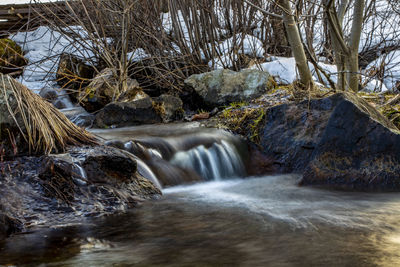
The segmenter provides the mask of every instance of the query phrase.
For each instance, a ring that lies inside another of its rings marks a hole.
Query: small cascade
[[[162,186],[156,176],[147,164],[142,161],[141,159],[137,158],[137,169],[138,173],[144,177],[152,182],[157,188],[162,189]]]
[[[78,164],[75,163],[74,165],[77,171],[75,171],[76,177],[74,177],[74,182],[78,185],[86,185],[87,181],[87,176],[86,172],[83,167]]]
[[[246,144],[239,138],[225,131],[198,127],[188,127],[184,124],[175,127],[158,125],[156,126],[142,126],[127,128],[100,130],[93,131],[107,141],[107,145],[111,145],[128,151],[137,157],[138,171],[142,176],[153,182],[156,186],[160,188],[188,183],[244,177],[246,173],[245,168],[240,151],[247,151]]]
[[[205,179],[208,180],[219,180],[225,178],[241,177],[245,174],[244,165],[235,147],[226,141],[223,140],[219,143],[214,143],[211,147],[207,148],[203,145],[201,145],[187,151],[181,151],[175,154],[170,162],[175,165],[188,169],[192,169]]]

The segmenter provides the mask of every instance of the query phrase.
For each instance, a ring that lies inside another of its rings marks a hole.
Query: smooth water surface
[[[172,187],[164,190],[164,195],[160,200],[144,203],[139,207],[124,214],[83,221],[74,225],[34,229],[31,233],[19,234],[7,239],[0,247],[0,264],[33,264],[46,263],[50,266],[241,266],[395,266],[400,264],[400,193],[383,194],[349,193],[296,186],[298,175],[283,175],[247,179],[210,182],[186,186]]]

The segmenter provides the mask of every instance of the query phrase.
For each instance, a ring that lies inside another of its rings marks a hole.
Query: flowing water
[[[20,264],[33,265],[42,263],[51,266],[247,266],[400,266],[400,193],[380,194],[332,191],[315,188],[298,186],[299,175],[281,175],[258,177],[238,178],[244,171],[240,155],[240,146],[234,145],[235,139],[225,133],[201,130],[186,124],[180,134],[173,129],[160,129],[169,137],[160,137],[154,128],[152,140],[139,133],[145,129],[129,129],[114,131],[95,132],[108,139],[118,138],[131,149],[127,143],[132,142],[132,146],[142,145],[147,149],[152,146],[153,151],[141,156],[143,172],[159,180],[153,170],[157,165],[148,166],[146,162],[159,158],[182,169],[192,168],[194,175],[199,175],[203,181],[184,185],[172,186],[163,189],[163,196],[157,200],[143,203],[138,207],[125,213],[99,218],[89,218],[73,224],[37,228],[28,233],[14,235],[0,244],[0,264]],[[191,178],[179,177],[180,182],[190,182]],[[201,136],[202,144],[193,135],[193,128],[196,136]]]

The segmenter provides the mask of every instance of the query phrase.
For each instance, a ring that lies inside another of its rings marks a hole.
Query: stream
[[[202,129],[196,123],[164,126],[145,126],[120,129],[96,130],[92,131],[106,140],[116,140],[128,150],[141,151],[142,175],[152,176],[162,188],[163,196],[156,200],[141,203],[137,208],[122,213],[104,217],[83,219],[72,223],[32,228],[30,232],[16,234],[0,243],[0,265],[92,266],[319,266],[400,266],[400,193],[364,193],[333,191],[310,187],[299,187],[297,183],[301,176],[294,174],[257,177],[245,177],[244,162],[246,155],[242,153],[240,140],[226,132]],[[160,179],[156,169],[162,167],[164,179]],[[190,174],[200,176],[193,180]]]

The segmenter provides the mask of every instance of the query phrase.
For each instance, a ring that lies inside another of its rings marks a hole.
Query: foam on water
[[[211,147],[207,148],[203,145],[201,145],[187,151],[181,151],[175,154],[170,162],[176,165],[194,170],[206,180],[219,180],[225,178],[231,178],[243,176],[245,172],[243,163],[239,155],[234,146],[226,141],[222,140],[221,143],[214,143]]]

